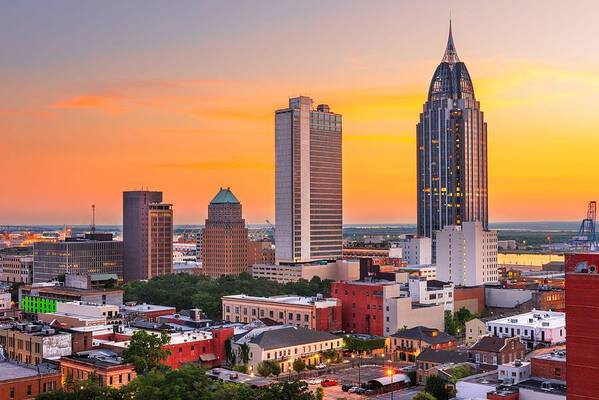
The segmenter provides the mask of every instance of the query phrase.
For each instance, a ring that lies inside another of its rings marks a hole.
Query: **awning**
[[[217,359],[216,355],[213,353],[208,353],[200,355],[200,361],[205,362],[213,361]]]

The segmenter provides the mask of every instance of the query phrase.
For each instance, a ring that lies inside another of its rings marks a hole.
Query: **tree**
[[[257,371],[260,376],[267,377],[271,375],[275,375],[276,376],[280,375],[281,371],[280,365],[275,361],[273,360],[267,360],[260,362],[257,366]]]
[[[250,349],[248,344],[246,343],[242,343],[239,347],[239,358],[241,362],[245,365],[249,362],[249,357]]]
[[[445,324],[444,328],[445,332],[451,335],[455,335],[456,333],[456,327],[452,312],[450,311],[445,311]]]
[[[344,337],[344,346],[347,350],[354,351],[361,351],[359,352],[367,351],[371,351],[377,349],[384,349],[385,345],[385,338],[365,339],[361,339],[348,335]]]
[[[258,393],[253,397],[247,399],[272,400],[315,400],[315,397],[308,387],[307,383],[303,381],[298,380],[296,381],[283,382],[278,384],[272,385],[268,388]]]
[[[230,365],[235,365],[236,363],[237,358],[235,353],[232,349],[232,344],[231,339],[227,339],[224,344],[226,357],[227,360]]]
[[[137,373],[143,375],[153,370],[162,366],[162,362],[170,355],[170,351],[162,347],[170,342],[169,336],[163,331],[160,336],[141,330],[134,333],[130,340],[129,345],[122,353],[124,361],[133,364]]]
[[[299,358],[294,360],[292,365],[294,370],[299,374],[302,371],[306,368],[306,364],[305,363],[302,359]]]
[[[447,400],[450,398],[448,389],[447,390],[445,381],[437,375],[432,375],[427,378],[425,387],[425,391],[433,396],[437,400]]]
[[[316,392],[316,400],[323,400],[324,398],[324,389],[320,386],[318,386]]]
[[[437,400],[434,396],[429,393],[428,394],[425,390],[424,392],[420,392],[413,397],[412,399],[415,400]]]

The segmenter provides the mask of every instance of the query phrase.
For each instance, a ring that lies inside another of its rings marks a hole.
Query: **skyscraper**
[[[300,262],[313,260],[341,258],[342,253],[342,115],[331,112],[328,105],[322,104],[313,109],[313,100],[308,97],[302,96],[290,99],[288,108],[279,110],[275,112],[276,190],[276,218],[275,241],[277,262]]]
[[[248,270],[248,231],[245,225],[245,221],[242,217],[242,207],[239,201],[234,195],[229,188],[221,188],[208,207],[208,218],[205,222],[205,227],[202,233],[202,273],[209,276],[218,277],[224,275],[237,275]]]
[[[487,173],[487,127],[479,103],[476,99],[471,79],[465,64],[459,60],[454,44],[450,22],[448,42],[443,59],[433,74],[426,102],[417,127],[417,231],[419,236],[432,237],[435,231],[440,230],[446,225],[459,225],[465,221],[481,221],[485,230],[488,224]]]
[[[173,212],[171,204],[162,203],[162,192],[152,191],[128,191],[123,193],[123,242],[124,246],[123,269],[124,281],[140,280],[173,273]]]

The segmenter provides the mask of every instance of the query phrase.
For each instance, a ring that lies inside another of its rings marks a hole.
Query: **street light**
[[[390,376],[391,380],[391,400],[393,400],[394,394],[394,390],[392,386],[393,385],[393,381],[394,371],[392,368],[388,368],[386,371],[387,375]]]

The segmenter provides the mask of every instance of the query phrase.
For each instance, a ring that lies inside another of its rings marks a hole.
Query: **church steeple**
[[[443,57],[442,62],[445,62],[453,64],[459,62],[460,62],[454,43],[452,33],[452,29],[451,20],[450,18],[449,25],[449,32],[447,44],[445,52]]]

